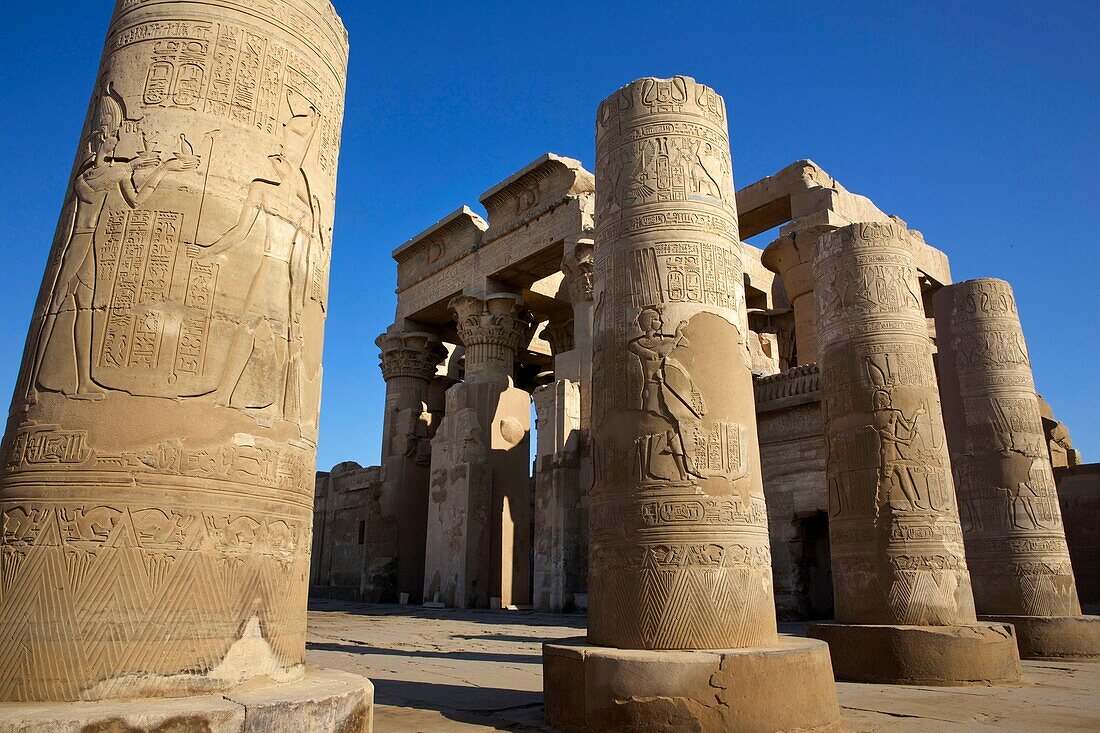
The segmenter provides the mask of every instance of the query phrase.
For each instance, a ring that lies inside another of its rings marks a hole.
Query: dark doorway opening
[[[799,603],[799,611],[802,618],[808,620],[828,619],[833,618],[833,596],[828,529],[828,515],[824,512],[815,512],[795,519],[796,531],[796,559],[797,575],[796,586]]]

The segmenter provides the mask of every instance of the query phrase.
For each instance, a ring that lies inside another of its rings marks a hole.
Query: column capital
[[[813,281],[811,268],[814,246],[822,235],[834,230],[837,227],[818,224],[791,231],[785,231],[765,248],[761,260],[765,267],[782,277],[789,297],[792,301],[813,291]]]
[[[429,381],[435,376],[437,367],[447,355],[440,339],[431,333],[415,331],[404,331],[395,325],[389,327],[386,332],[377,337],[375,341],[380,350],[380,367],[386,382],[395,377],[411,377]]]
[[[541,333],[542,338],[548,342],[554,356],[573,350],[575,343],[574,331],[575,323],[573,316],[563,314],[556,317],[551,318]]]
[[[465,294],[458,295],[449,302],[448,307],[456,321],[459,337],[468,349],[478,346],[494,346],[507,348],[514,352],[526,345],[525,340],[531,335],[532,321],[524,300],[521,295],[510,293],[499,293],[482,297]]]
[[[575,304],[584,301],[592,301],[593,291],[594,240],[590,238],[579,238],[575,240],[566,239],[565,250],[561,264],[561,268],[565,276],[565,284],[568,290],[571,302]]]

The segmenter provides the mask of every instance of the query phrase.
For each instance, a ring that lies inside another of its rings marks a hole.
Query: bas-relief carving
[[[96,699],[124,694],[176,695],[235,682],[208,677],[242,635],[257,636],[270,651],[269,662],[241,672],[288,680],[301,673],[320,361],[343,80],[316,52],[283,24],[307,0],[271,5],[278,19],[263,16],[264,1],[256,0],[246,23],[234,3],[119,3],[34,319],[5,442],[0,494],[3,517],[3,585],[0,594],[0,698],[14,700]],[[323,53],[338,61],[347,53],[341,42]],[[88,497],[88,486],[107,487],[103,497]],[[276,76],[265,71],[285,59],[288,66]],[[101,637],[110,640],[90,648],[81,639]],[[309,1],[312,14],[328,6]]]
[[[760,482],[746,333],[743,282],[723,107],[717,95],[683,76],[670,80],[640,80],[601,104],[597,128],[597,222],[593,272],[593,361],[592,452],[594,483],[590,497],[589,637],[592,641],[631,648],[698,648],[770,643],[774,637],[766,511]]]
[[[674,355],[676,349],[690,349],[690,342],[684,334],[690,322],[681,320],[673,334],[662,333],[661,307],[649,306],[638,312],[637,323],[642,334],[629,341],[628,349],[638,360],[642,385],[636,408],[661,421],[666,429],[642,435],[635,440],[641,482],[718,478],[734,481],[747,475],[748,465],[744,426],[726,422],[716,422],[706,430],[703,425],[707,405],[688,370]],[[666,456],[671,462],[673,471],[662,470],[659,465]]]
[[[821,237],[814,258],[815,291],[820,304],[821,370],[831,540],[838,620],[851,623],[884,623],[949,625],[973,622],[974,613],[931,351],[911,255],[896,224],[854,224]]]
[[[952,285],[936,295],[937,333],[942,334],[941,369],[946,370],[944,391],[952,429],[950,448],[958,486],[959,502],[979,612],[992,614],[1073,615],[1080,613],[1040,411],[1014,297],[1009,284],[989,278]]]
[[[109,83],[98,103],[84,162],[78,168],[55,257],[57,264],[48,285],[48,303],[36,329],[32,358],[24,380],[24,397],[33,403],[41,390],[59,392],[71,398],[97,400],[114,390],[141,396],[188,398],[209,395],[220,405],[259,411],[262,423],[285,419],[303,426],[303,438],[315,434],[320,368],[314,333],[324,315],[329,247],[319,197],[312,194],[303,168],[320,119],[316,110],[288,117],[281,143],[268,155],[274,176],[254,179],[235,225],[212,243],[189,244],[199,233],[212,163],[208,154],[204,173],[196,170],[203,160],[182,132],[175,153],[161,154],[143,131],[141,121],[128,118],[125,101]],[[168,175],[185,171],[201,174],[201,192],[197,205],[175,199],[181,211],[141,209]],[[232,307],[242,285],[222,272],[235,258],[213,258],[221,252],[254,244],[262,241],[262,254],[239,311]],[[215,151],[215,137],[207,136],[209,155]],[[232,332],[228,353],[221,345]]]

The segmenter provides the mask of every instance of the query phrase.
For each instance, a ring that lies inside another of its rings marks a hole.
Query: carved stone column
[[[686,77],[668,79],[641,78],[601,103],[597,123],[597,187],[592,435],[596,478],[590,495],[589,639],[544,646],[546,708],[551,724],[583,730],[662,731],[673,718],[686,730],[836,730],[839,716],[825,645],[809,640],[777,639],[765,507],[758,453],[740,249],[724,102],[713,90]],[[755,695],[723,703],[724,692],[749,686]],[[789,705],[790,688],[800,689],[799,705]],[[656,697],[666,705],[656,715],[648,701]]]
[[[586,414],[590,412],[592,241],[582,240],[566,241],[562,267],[564,274],[563,288],[573,305],[568,315],[552,318],[543,332],[554,356],[554,381],[535,390],[533,397],[538,423],[535,474],[534,568],[534,604],[541,610],[555,612],[585,607],[587,599],[587,528],[588,519],[587,488],[591,482],[591,457],[585,449],[588,420]]]
[[[398,541],[397,573],[394,598],[380,588],[366,588],[366,597],[374,601],[396,602],[405,593],[412,603],[421,603],[422,597],[428,504],[432,418],[427,405],[429,385],[436,375],[437,368],[447,354],[438,337],[426,332],[402,331],[396,324],[377,338],[376,343],[380,350],[380,366],[386,382],[386,398],[382,458],[384,484],[382,502],[382,512],[396,518]]]
[[[369,683],[360,678],[337,693],[325,679],[303,682],[307,597],[323,331],[348,46],[346,31],[327,0],[297,0],[248,8],[227,1],[120,2],[113,13],[66,200],[32,322],[3,446],[0,498],[3,588],[0,592],[0,700],[50,702],[217,694],[194,703],[142,702],[142,729],[195,709],[190,728],[241,729],[245,705],[234,686],[260,676],[268,701],[248,705],[249,716],[270,714],[277,727],[312,730],[301,705],[275,711],[276,700],[301,699],[329,685],[332,720],[346,718],[334,705],[360,706],[354,729],[369,727]],[[87,729],[108,729],[116,704],[94,710],[37,705],[34,721],[77,720]],[[0,719],[19,720],[22,713],[6,706]]]
[[[580,426],[581,398],[579,383],[568,379],[557,379],[549,384],[538,387],[533,395],[537,421],[537,446],[535,466],[534,567],[534,604],[541,611],[558,612],[575,607],[574,593],[584,593],[585,584],[579,576],[580,554],[586,550],[583,530],[578,520],[587,516],[582,502],[579,469],[581,435]]]
[[[820,237],[814,259],[814,289],[818,299],[821,380],[826,442],[826,473],[830,513],[830,543],[837,624],[811,625],[809,635],[828,640],[837,679],[913,684],[955,684],[972,680],[1003,682],[1019,679],[1019,662],[1010,626],[976,622],[928,333],[912,252],[897,223],[862,223],[847,226]]]
[[[831,229],[827,227],[813,226],[805,229],[782,234],[765,249],[761,260],[766,267],[781,276],[794,312],[796,346],[795,351],[797,364],[815,363],[818,359],[818,314],[813,292],[813,280],[811,262],[813,248],[820,236]]]
[[[1100,657],[1100,616],[1082,616],[1059,506],[1059,502],[1026,346],[1011,285],[998,279],[984,278],[945,287],[936,294],[934,302],[945,419],[977,612],[983,617],[1014,624],[1022,658]]]
[[[531,604],[531,496],[529,466],[530,394],[513,386],[515,356],[531,338],[531,320],[521,295],[502,293],[480,297],[463,293],[449,303],[466,351],[465,381],[447,390],[446,414],[432,443],[431,482],[424,588],[425,602],[460,607],[511,607]]]
[[[507,384],[513,379],[516,354],[530,339],[531,320],[521,296],[508,293],[501,293],[484,297],[463,294],[452,299],[449,306],[454,316],[460,339],[467,350],[465,362],[465,381],[471,383]]]

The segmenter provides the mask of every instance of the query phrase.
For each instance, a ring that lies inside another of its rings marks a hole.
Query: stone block
[[[816,640],[782,637],[776,646],[714,651],[670,651],[624,650],[588,645],[582,638],[544,645],[544,691],[549,724],[570,732],[616,731],[623,733],[658,731],[727,731],[733,733],[770,733],[795,730],[805,733],[828,733],[841,730],[839,709],[829,670],[828,646]]]
[[[1020,658],[1032,660],[1081,660],[1100,659],[1100,616],[1086,615],[1042,617],[1038,616],[1017,616],[998,615],[994,616],[982,616],[981,620],[1012,625],[1016,634]]]
[[[373,733],[373,685],[364,677],[336,670],[310,669],[299,682],[277,685],[256,680],[221,694],[175,698],[59,703],[0,703],[0,733]]]
[[[835,677],[839,681],[890,684],[950,686],[1009,684],[1019,681],[1021,672],[1015,634],[1011,625],[1000,623],[978,622],[970,625],[942,626],[868,625],[831,623],[812,624],[807,627],[808,636],[828,642]]]

